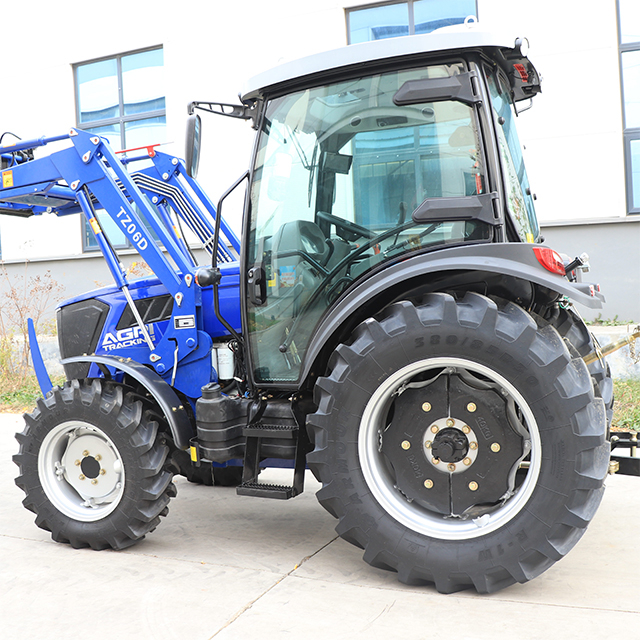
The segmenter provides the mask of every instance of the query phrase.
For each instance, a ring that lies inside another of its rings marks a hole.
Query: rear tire
[[[318,410],[307,419],[316,445],[307,462],[323,485],[317,496],[322,505],[340,520],[335,530],[346,540],[364,549],[364,559],[373,566],[397,571],[400,581],[410,584],[434,583],[438,591],[446,593],[473,587],[479,592],[490,592],[534,578],[566,554],[579,540],[600,503],[608,462],[604,403],[594,395],[588,370],[580,358],[573,358],[557,332],[546,323],[539,327],[523,309],[509,302],[498,306],[488,298],[469,292],[462,301],[440,293],[428,295],[419,307],[407,301],[392,304],[380,319],[368,319],[353,332],[351,343],[339,345],[330,359],[328,376],[317,381],[314,395]]]
[[[553,320],[553,325],[564,339],[583,357],[593,352],[599,345],[596,338],[589,330],[580,316],[572,308],[567,309],[560,309],[557,318]],[[609,364],[602,358],[588,365],[588,369],[593,381],[596,395],[604,400],[607,418],[607,426],[610,427],[613,416],[614,396],[613,382]]]
[[[161,517],[167,515],[169,499],[177,494],[167,462],[168,449],[154,413],[145,409],[141,400],[127,388],[113,382],[73,380],[53,389],[31,414],[25,414],[26,428],[16,435],[21,447],[14,460],[21,472],[15,483],[27,494],[22,504],[37,515],[35,524],[51,533],[55,541],[68,543],[77,548],[83,547],[123,549],[133,544],[155,529]]]

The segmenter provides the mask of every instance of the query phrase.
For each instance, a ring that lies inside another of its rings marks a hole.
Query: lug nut
[[[82,454],[85,457],[89,456],[89,452],[88,450],[84,450]]]
[[[475,403],[471,402],[467,404],[467,410],[471,413],[475,412],[477,409],[477,407]]]
[[[453,419],[449,418],[446,422],[447,427],[452,427],[455,425],[455,421]]]
[[[434,457],[433,459],[432,457],[432,462],[435,466],[436,465],[440,463],[440,461],[439,459]]]
[[[479,447],[478,446],[477,442],[472,442],[469,444],[469,448],[473,450],[475,450]]]
[[[454,472],[456,469],[456,465],[452,463],[451,463],[447,465],[447,467],[450,472]]]
[[[422,405],[422,409],[424,412],[428,412],[431,411],[432,405],[428,402],[424,402]]]
[[[478,485],[475,481],[471,481],[468,486],[471,491],[475,491],[478,489]]]
[[[401,443],[401,447],[405,450],[407,450],[411,447],[411,443],[409,441],[405,440]]]
[[[98,483],[98,480],[94,478],[94,479],[91,480],[91,482],[94,486],[95,485]]]
[[[86,479],[86,478],[84,474],[80,474],[79,477],[80,480],[83,481]]]
[[[499,443],[492,443],[490,449],[491,447],[491,451],[495,453],[499,452],[501,449],[501,447]]]
[[[432,480],[428,479],[424,481],[424,485],[427,489],[431,489],[432,488],[434,484]]]
[[[80,466],[81,462],[80,460],[75,460],[74,464],[76,465],[74,466]]]
[[[100,471],[100,475],[104,475],[106,474],[106,470],[103,468],[101,468]]]
[[[425,448],[430,449],[432,446],[432,442],[430,441],[426,441],[425,444]]]
[[[463,433],[468,434],[472,431],[468,425],[464,425],[462,428]]]
[[[435,434],[436,433],[439,431],[439,427],[436,425],[432,425],[431,428],[431,432]]]
[[[95,460],[97,461],[100,461],[102,458],[100,454],[98,454],[95,456]]]
[[[465,459],[464,457],[463,463],[465,466],[469,466],[472,462],[471,458],[467,457]]]

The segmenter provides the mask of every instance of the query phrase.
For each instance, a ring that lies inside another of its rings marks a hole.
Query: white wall
[[[180,4],[166,1],[112,0],[108,4],[61,0],[51,4],[27,0],[2,6],[3,68],[0,87],[0,134],[7,129],[25,138],[57,134],[75,125],[72,63],[162,44],[165,52],[168,152],[182,156],[186,104],[193,99],[235,102],[247,78],[279,62],[346,44],[344,6],[363,2],[327,0],[246,0],[239,2],[194,0]],[[520,133],[528,151],[528,167],[541,221],[625,216],[623,155],[615,0],[602,0],[587,6],[575,0],[539,0],[534,3],[511,0],[479,0],[479,19],[486,26],[506,29],[514,35],[526,35],[531,42],[531,58],[543,75],[543,93],[534,100],[534,108],[520,117]],[[204,153],[199,176],[214,201],[247,168],[254,133],[248,123],[204,114]],[[1,217],[0,226],[3,260],[76,255],[81,252],[80,216],[59,220],[52,216],[18,220]],[[240,225],[240,198],[224,212],[238,230]]]
[[[538,195],[536,206],[541,222],[561,220],[573,221],[591,218],[617,218],[626,216],[624,159],[616,9],[616,0],[604,0],[587,4],[578,0],[539,0],[533,3],[496,0],[479,0],[481,21],[527,37],[531,45],[529,57],[543,77],[542,93],[534,99],[534,107],[519,118],[519,132],[527,149],[526,162],[533,189]]]

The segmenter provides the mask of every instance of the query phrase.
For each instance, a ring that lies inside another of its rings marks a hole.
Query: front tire
[[[316,383],[317,412],[308,417],[316,448],[308,457],[309,465],[323,484],[317,499],[340,521],[336,529],[343,538],[364,549],[364,559],[374,566],[397,571],[400,581],[411,584],[434,583],[441,593],[472,587],[484,593],[534,578],[566,554],[578,541],[600,502],[608,464],[604,403],[594,395],[589,373],[580,358],[573,358],[557,332],[547,324],[538,325],[522,308],[471,293],[459,301],[446,294],[429,294],[419,307],[407,301],[392,304],[380,319],[368,319],[355,330],[350,343],[339,345],[329,362],[330,374]]]
[[[30,414],[25,414],[26,428],[16,435],[21,447],[14,460],[21,472],[15,483],[27,494],[22,504],[37,515],[35,524],[51,533],[55,541],[69,543],[76,548],[82,547],[123,549],[141,539],[159,524],[160,517],[167,514],[169,499],[177,494],[166,459],[169,449],[159,428],[157,416],[147,409],[141,400],[122,385],[98,380],[86,381],[73,380],[55,388],[46,398],[39,400],[37,408]]]

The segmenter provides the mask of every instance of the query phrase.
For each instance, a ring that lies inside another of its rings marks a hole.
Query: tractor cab
[[[531,98],[540,91],[538,74],[524,54],[523,41],[510,42],[464,27],[424,35],[362,44],[306,58],[252,79],[242,101],[251,106],[257,137],[244,225],[244,270],[249,274],[245,300],[252,375],[257,385],[297,384],[309,342],[322,316],[351,288],[380,271],[411,256],[451,247],[498,242],[536,242],[540,231],[515,126],[515,102]]]

